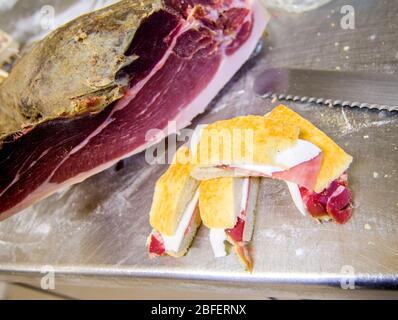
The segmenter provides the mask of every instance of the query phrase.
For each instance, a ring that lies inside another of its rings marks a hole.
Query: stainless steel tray
[[[182,259],[164,258],[154,260],[148,259],[145,248],[146,238],[150,231],[148,218],[154,183],[167,167],[147,165],[142,154],[127,159],[122,170],[112,168],[80,184],[63,191],[0,224],[0,278],[39,284],[43,265],[53,266],[58,280],[67,283],[81,283],[122,286],[137,283],[148,285],[183,286],[202,286],[210,291],[231,288],[242,290],[242,294],[252,289],[267,296],[288,292],[301,297],[311,296],[308,292],[313,287],[313,294],[334,292],[338,295],[350,294],[351,290],[341,290],[340,286],[347,279],[354,279],[356,288],[395,289],[398,282],[398,173],[398,115],[393,113],[344,108],[331,108],[310,104],[288,103],[291,107],[325,131],[350,153],[355,159],[349,173],[351,187],[354,193],[355,208],[352,220],[346,225],[320,224],[301,215],[295,208],[283,183],[270,180],[262,180],[253,247],[255,264],[253,274],[245,273],[234,255],[218,260],[213,258],[206,228],[201,229],[188,255]],[[356,12],[356,30],[346,31],[339,28],[340,8],[347,1],[334,1],[325,7],[303,15],[291,15],[274,12],[264,47],[260,55],[248,62],[208,108],[208,112],[194,120],[194,124],[206,123],[239,115],[267,113],[275,104],[257,97],[252,92],[253,77],[266,67],[294,67],[379,72],[395,72],[398,68],[398,45],[395,38],[398,31],[398,6],[392,2],[366,1],[353,1]],[[0,14],[0,27],[8,29],[2,17],[18,11]],[[396,297],[395,291],[389,291]]]

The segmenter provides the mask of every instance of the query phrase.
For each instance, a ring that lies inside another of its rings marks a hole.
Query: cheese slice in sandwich
[[[199,197],[199,182],[191,177],[192,165],[189,149],[184,146],[178,150],[172,164],[156,183],[152,206],[150,213],[150,224],[154,228],[148,239],[147,243],[149,255],[153,257],[167,254],[176,257],[180,257],[186,254],[192,242],[201,223],[198,205]]]
[[[252,271],[253,265],[248,247],[248,243],[252,240],[255,218],[255,214],[259,185],[259,178],[248,177],[242,178],[225,177],[210,180],[202,181],[199,188],[199,210],[203,222],[210,230],[210,241],[215,257],[227,256],[226,240],[231,244],[243,264],[248,271]]]

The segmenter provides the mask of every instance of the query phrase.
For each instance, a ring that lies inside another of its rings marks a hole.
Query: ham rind
[[[123,98],[109,106],[103,111],[97,114],[89,114],[71,118],[57,119],[42,123],[23,135],[11,136],[4,140],[0,152],[0,221],[61,189],[60,188],[80,182],[93,175],[110,167],[122,159],[142,151],[165,137],[168,121],[176,121],[176,131],[188,125],[195,116],[203,111],[207,105],[248,58],[254,49],[266,25],[263,8],[255,1],[178,1],[170,0],[165,2],[171,10],[161,10],[148,17],[137,31],[129,49],[126,54],[139,56],[131,65],[120,71],[120,75],[128,74],[131,78],[130,86]],[[159,128],[164,133],[148,138],[147,131]]]

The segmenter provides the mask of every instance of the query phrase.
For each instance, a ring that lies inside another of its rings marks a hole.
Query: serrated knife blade
[[[275,98],[279,100],[286,100],[306,102],[314,102],[320,104],[339,106],[345,106],[393,111],[398,111],[398,76],[393,74],[383,74],[359,72],[326,71],[318,70],[291,69],[275,68],[266,70],[255,78],[254,89],[255,92],[265,98]]]

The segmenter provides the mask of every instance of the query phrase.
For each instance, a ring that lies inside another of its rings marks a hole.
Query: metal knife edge
[[[336,100],[321,98],[314,97],[287,95],[270,92],[265,94],[261,95],[262,98],[267,99],[275,99],[284,101],[291,101],[305,103],[314,103],[322,105],[337,107],[342,107],[361,108],[382,110],[386,110],[390,112],[398,111],[398,106],[393,106],[377,104],[373,104],[363,103],[355,101],[354,102],[350,101]]]

